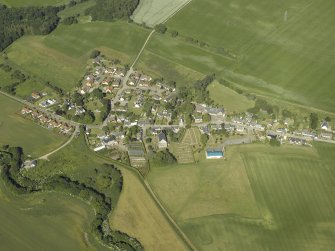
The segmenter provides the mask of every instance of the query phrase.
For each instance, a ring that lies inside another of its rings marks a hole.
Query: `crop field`
[[[149,179],[155,191],[182,228],[199,250],[332,250],[334,245],[335,222],[333,194],[335,190],[335,174],[333,166],[335,146],[326,144],[316,144],[313,148],[288,146],[281,147],[276,149],[260,145],[236,146],[228,148],[226,154],[227,160],[201,161],[194,165],[154,169]]]
[[[124,231],[140,240],[146,250],[187,250],[183,243],[179,238],[172,227],[166,220],[137,177],[133,173],[125,169],[121,169],[124,176],[124,189],[122,193],[115,212],[111,218],[111,226],[117,229]]]
[[[208,86],[208,90],[211,98],[212,98],[215,103],[215,104],[222,105],[228,113],[234,112],[239,113],[244,112],[248,109],[254,107],[254,101],[250,100],[246,97],[223,85],[216,81],[214,82]]]
[[[276,98],[282,99],[334,112],[335,102],[334,98],[335,90],[332,86],[333,79],[335,78],[333,57],[335,53],[334,47],[335,35],[332,31],[335,16],[331,14],[335,9],[332,0],[326,0],[319,2],[297,0],[274,3],[264,0],[246,4],[244,0],[212,0],[208,1],[194,0],[167,23],[168,29],[179,31],[179,38],[172,38],[167,34],[163,36],[157,34],[153,37],[146,50],[159,56],[203,74],[215,72],[219,78],[225,78],[250,91]],[[209,44],[203,48],[184,41],[187,36]],[[226,58],[227,53],[235,56]],[[147,58],[146,63],[153,61]]]
[[[173,153],[177,160],[179,164],[185,164],[194,163],[194,159],[193,150],[191,146],[187,144],[179,143],[171,143],[170,145],[172,153]]]
[[[55,133],[40,126],[31,121],[20,116],[18,113],[23,106],[17,102],[10,99],[0,94],[0,145],[8,144],[23,147],[26,154],[29,154],[35,157],[45,154],[54,149],[58,147],[65,141],[66,141],[66,137]]]
[[[132,18],[136,23],[143,24],[143,23],[150,27],[154,27],[156,25],[164,22],[165,21],[189,2],[191,0],[142,0],[137,8],[133,14]]]
[[[131,62],[139,51],[146,38],[148,31],[140,27],[123,22],[115,22],[111,23],[101,22],[92,22],[89,23],[66,26],[61,25],[52,33],[46,36],[25,36],[13,43],[6,51],[10,60],[32,75],[51,82],[68,91],[78,84],[85,72],[86,64],[92,50],[98,49],[107,54],[119,59],[125,64]]]
[[[0,218],[1,222],[0,229],[0,234],[1,250],[25,250],[29,251],[42,250],[49,250],[53,251],[60,250],[96,250],[103,251],[110,250],[102,246],[93,238],[88,235],[86,231],[90,228],[90,223],[93,219],[93,210],[86,204],[81,201],[59,194],[54,193],[42,194],[36,194],[29,196],[13,196],[1,182],[0,187],[0,209],[1,213]]]
[[[181,142],[183,144],[184,144],[197,147],[201,147],[200,132],[198,128],[191,128],[187,130]]]

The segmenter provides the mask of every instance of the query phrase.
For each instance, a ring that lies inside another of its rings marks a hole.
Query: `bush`
[[[94,59],[95,58],[99,56],[100,56],[101,52],[98,50],[93,50],[90,55],[90,58]]]
[[[159,24],[155,26],[155,31],[158,33],[163,34],[167,31],[167,27],[163,24]]]

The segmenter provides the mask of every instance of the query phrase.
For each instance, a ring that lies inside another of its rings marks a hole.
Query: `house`
[[[31,97],[36,100],[41,98],[40,94],[37,92],[32,92]]]
[[[236,128],[236,132],[239,133],[245,133],[246,128],[242,125],[237,125]]]
[[[324,121],[321,125],[321,129],[324,130],[329,131],[327,130],[331,130],[329,123],[326,121]]]
[[[158,136],[158,146],[160,149],[165,148],[167,148],[168,144],[166,136],[164,132],[163,131],[159,133]]]
[[[100,145],[102,146],[99,146],[95,148],[94,149],[95,152],[100,151],[106,148],[106,146],[104,145]]]
[[[222,149],[218,148],[210,148],[206,149],[206,159],[220,159],[224,157],[224,153]]]
[[[203,121],[203,119],[201,115],[193,115],[193,116],[195,123],[202,123]]]
[[[31,168],[36,167],[37,163],[37,161],[35,160],[26,160],[22,165],[22,167],[27,169]]]
[[[333,136],[331,132],[322,132],[320,136],[321,136],[322,139],[328,140],[332,140]]]

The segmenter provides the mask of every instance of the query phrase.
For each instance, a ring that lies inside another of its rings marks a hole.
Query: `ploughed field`
[[[181,227],[199,250],[329,250],[333,249],[335,242],[335,216],[333,212],[335,205],[333,198],[335,187],[335,178],[334,159],[335,146],[327,144],[317,144],[312,148],[306,148],[291,146],[284,146],[277,148],[261,145],[250,145],[229,147],[226,152],[226,160],[202,160],[195,164],[165,167],[155,167],[149,177],[149,181],[162,202]]]

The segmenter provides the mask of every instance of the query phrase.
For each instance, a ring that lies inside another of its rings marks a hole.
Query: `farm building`
[[[206,159],[220,159],[224,157],[224,153],[222,149],[218,148],[210,148],[206,150]]]

